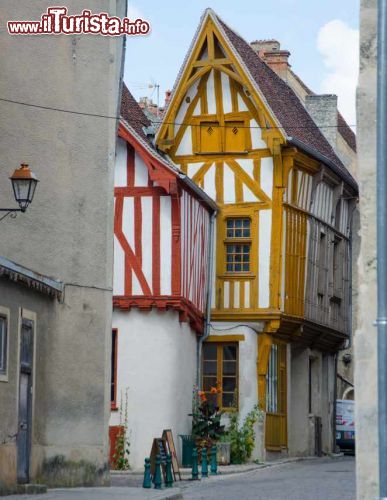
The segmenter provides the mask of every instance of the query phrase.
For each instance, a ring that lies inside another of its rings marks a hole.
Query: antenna
[[[159,109],[160,101],[159,103],[160,97],[160,84],[159,84],[155,82],[154,81],[152,77],[151,79],[153,83],[149,84],[149,88],[153,88],[156,89],[157,95],[157,106],[156,113],[157,119],[159,116]]]

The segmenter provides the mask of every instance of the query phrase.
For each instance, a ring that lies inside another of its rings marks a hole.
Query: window
[[[222,409],[237,409],[237,402],[238,352],[238,343],[222,343],[208,342],[203,344],[202,369],[202,386],[203,390],[206,394],[208,400],[213,402]],[[216,394],[211,393],[211,387],[219,388],[220,392]]]
[[[8,343],[7,334],[7,316],[0,316],[0,375],[6,375],[7,371],[7,341]]]
[[[111,363],[111,409],[115,410],[117,407],[116,394],[117,396],[117,333],[118,335],[117,329],[112,329],[112,340]]]
[[[251,247],[251,220],[248,218],[229,218],[226,222],[226,271],[235,273],[242,272],[249,272],[251,265],[250,259]]]

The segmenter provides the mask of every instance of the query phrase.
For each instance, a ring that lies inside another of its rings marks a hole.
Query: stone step
[[[21,484],[17,485],[17,493],[20,494],[26,494],[30,495],[47,493],[47,486],[42,484],[26,483],[28,484]]]

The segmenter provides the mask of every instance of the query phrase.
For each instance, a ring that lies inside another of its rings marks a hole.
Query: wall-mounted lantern
[[[4,216],[0,218],[0,221],[10,214],[16,214],[16,212],[25,212],[30,203],[32,202],[37,184],[39,182],[35,174],[29,168],[28,164],[22,163],[20,167],[14,171],[13,175],[10,178],[11,181],[15,199],[20,208],[0,208],[0,212],[7,212]]]

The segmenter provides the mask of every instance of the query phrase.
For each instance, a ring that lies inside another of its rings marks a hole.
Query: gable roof
[[[324,163],[357,192],[357,183],[338,157],[329,143],[308,113],[293,90],[265,63],[244,39],[234,31],[211,9],[205,10],[175,82],[171,97],[166,112],[171,104],[178,85],[205,20],[210,16],[218,29],[228,43],[229,48],[244,69],[254,87],[263,98],[279,126],[289,142],[304,150]]]
[[[340,160],[329,143],[306,110],[295,93],[256,53],[249,44],[223,22],[218,16],[214,15],[217,23],[247,69],[254,81],[265,97],[273,113],[281,125],[289,140],[295,139],[300,148],[303,143],[309,150],[313,149],[328,160],[328,165],[338,175],[357,191],[357,183]]]

